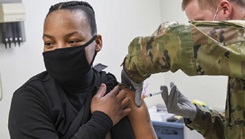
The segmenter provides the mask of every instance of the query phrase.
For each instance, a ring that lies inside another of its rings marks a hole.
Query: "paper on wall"
[[[2,100],[2,96],[3,96],[2,92],[2,88],[1,75],[0,76],[0,102]]]

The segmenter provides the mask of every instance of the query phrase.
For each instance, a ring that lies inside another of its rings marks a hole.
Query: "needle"
[[[151,97],[157,95],[164,93],[162,92],[154,92],[156,93],[143,94],[143,98]]]
[[[147,94],[146,91],[145,89],[145,91],[142,95],[143,98],[151,97],[157,95],[162,94],[164,91],[163,92],[164,86],[160,86],[160,90],[162,90],[160,92],[156,92]],[[148,87],[148,86],[147,85],[147,87]]]

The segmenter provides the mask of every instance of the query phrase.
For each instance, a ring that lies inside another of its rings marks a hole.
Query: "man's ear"
[[[231,17],[232,11],[233,9],[231,8],[233,8],[231,3],[229,1],[225,0],[221,0],[220,3],[221,13],[223,16],[224,17],[227,19],[230,19]]]
[[[95,42],[96,43],[95,46],[95,51],[98,52],[102,49],[102,36],[98,34],[96,39]]]

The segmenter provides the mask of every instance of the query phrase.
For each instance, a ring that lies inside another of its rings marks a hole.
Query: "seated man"
[[[141,123],[147,123],[148,127],[152,127],[149,119],[149,115],[143,115],[146,119],[136,119],[134,115],[145,114],[149,113],[144,105],[142,108],[137,109],[132,105],[129,98],[132,93],[130,90],[122,89],[121,90],[116,79],[112,74],[92,68],[92,64],[97,52],[101,51],[102,45],[102,37],[97,32],[94,11],[89,3],[81,1],[72,1],[68,2],[62,2],[55,5],[51,6],[45,20],[44,25],[43,39],[44,43],[44,50],[43,54],[46,71],[34,76],[16,91],[13,96],[9,116],[9,130],[11,139],[19,138],[24,139],[28,138],[49,139],[66,139],[70,138],[89,139],[132,139],[136,138],[140,139],[145,138],[139,135],[138,131],[143,131]],[[153,129],[151,130],[152,138],[155,138]],[[144,128],[147,130],[152,128]]]

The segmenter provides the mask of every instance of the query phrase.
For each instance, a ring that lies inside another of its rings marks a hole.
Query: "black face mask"
[[[95,40],[97,36],[96,35],[86,43],[84,45],[73,47],[66,48],[53,50],[54,51],[43,52],[44,61],[47,72],[59,83],[66,86],[75,86],[73,87],[81,86],[85,76],[90,70],[93,62],[90,65],[86,57],[85,48],[89,45]],[[93,60],[95,59],[96,53],[95,54]]]

